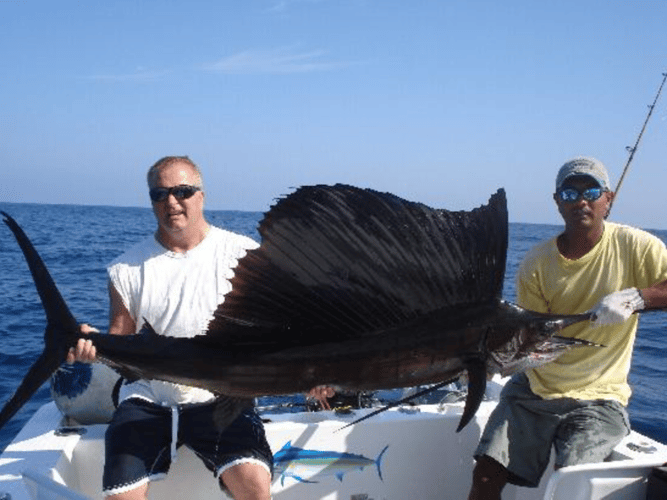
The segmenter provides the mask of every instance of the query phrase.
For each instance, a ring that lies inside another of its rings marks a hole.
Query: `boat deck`
[[[460,433],[455,432],[463,404],[427,405],[394,409],[348,428],[339,430],[347,423],[371,410],[354,410],[351,415],[331,412],[265,414],[267,437],[276,457],[276,467],[272,489],[275,500],[308,499],[382,500],[386,499],[419,500],[466,499],[470,485],[473,462],[471,454],[495,402],[484,402],[472,422]],[[63,427],[63,418],[54,403],[48,403],[39,410],[0,457],[0,494],[10,494],[12,500],[101,498],[101,476],[105,425]],[[653,467],[667,462],[667,447],[633,432],[616,449],[609,462],[564,468],[545,477],[538,489],[507,487],[503,494],[503,500],[524,500],[545,498],[552,500],[631,500],[645,499],[647,476]],[[149,496],[155,499],[222,498],[217,483],[190,450],[182,447],[167,479],[152,483]],[[291,450],[289,456],[280,451]]]

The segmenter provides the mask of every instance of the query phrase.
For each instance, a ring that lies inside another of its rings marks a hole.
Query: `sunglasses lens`
[[[153,202],[161,202],[167,199],[171,193],[177,199],[179,200],[191,198],[200,188],[188,185],[184,185],[182,186],[177,186],[169,188],[154,188],[149,191],[149,196]]]
[[[600,198],[603,192],[603,189],[599,187],[592,187],[594,188],[589,188],[581,192],[576,189],[572,188],[566,188],[559,191],[558,195],[561,201],[568,203],[573,203],[579,201],[583,197],[587,201],[591,202],[596,200]]]
[[[149,195],[152,201],[155,202],[159,202],[163,201],[167,198],[169,194],[169,190],[165,188],[154,188],[149,191]]]
[[[193,196],[199,189],[193,186],[179,186],[172,188],[171,191],[177,199],[187,199]]]
[[[582,194],[585,200],[590,201],[594,201],[600,198],[600,197],[602,193],[602,189],[598,187],[594,187],[596,188],[590,188],[584,191]]]
[[[559,195],[560,199],[565,202],[574,202],[578,200],[580,193],[576,189],[570,188],[560,190]]]

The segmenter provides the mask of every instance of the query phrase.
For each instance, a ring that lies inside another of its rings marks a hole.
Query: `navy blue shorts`
[[[173,408],[156,405],[140,399],[132,398],[122,402],[116,411],[107,429],[105,439],[105,462],[103,478],[103,489],[106,496],[129,491],[151,481],[165,477],[171,465]],[[215,402],[209,403],[182,405],[178,406],[178,436],[176,447],[184,445],[192,449],[217,479],[228,468],[241,463],[259,463],[272,475],[273,460],[261,420],[253,409],[246,410],[224,430],[218,432],[213,421]]]

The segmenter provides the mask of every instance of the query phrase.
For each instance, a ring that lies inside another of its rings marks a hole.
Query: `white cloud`
[[[293,46],[264,50],[247,50],[224,58],[214,63],[206,65],[204,69],[209,71],[227,74],[284,74],[303,73],[334,70],[348,65],[347,63],[328,61],[323,58],[326,54],[323,50],[299,51]]]

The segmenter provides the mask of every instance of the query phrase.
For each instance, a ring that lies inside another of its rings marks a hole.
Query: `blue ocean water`
[[[23,227],[46,263],[63,296],[76,317],[105,331],[108,323],[108,303],[105,266],[131,245],[154,230],[155,224],[151,209],[145,208],[0,203],[0,210],[7,212]],[[0,404],[8,399],[42,349],[45,320],[42,307],[22,255],[10,231],[0,223],[0,368]],[[667,366],[664,362],[667,350],[664,340],[663,326],[667,320],[667,313],[659,312],[642,315],[630,379],[634,392],[629,409],[633,428],[662,442],[667,442],[667,414],[664,401],[664,381],[667,377]],[[527,224],[511,224],[504,297],[511,301],[515,298],[514,277],[524,253],[540,241],[557,234],[559,226]],[[213,224],[258,239],[256,227],[263,214],[256,212],[224,211],[207,211],[207,218]],[[0,450],[6,446],[37,408],[51,398],[46,384],[0,432]],[[667,231],[654,231],[663,241],[667,241]]]

